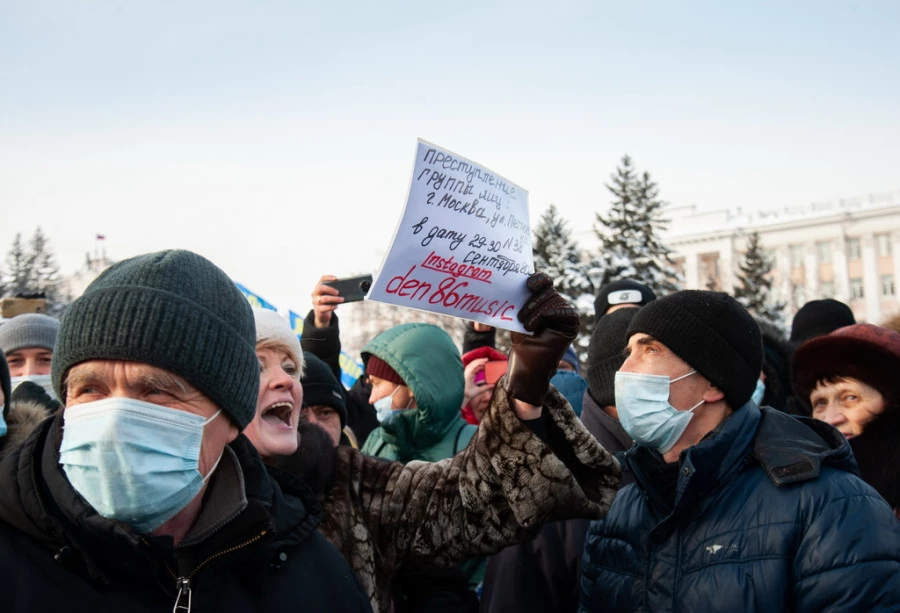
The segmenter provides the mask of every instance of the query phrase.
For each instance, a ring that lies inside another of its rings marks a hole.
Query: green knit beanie
[[[61,323],[52,362],[52,382],[59,398],[64,399],[64,379],[72,366],[85,361],[99,359],[136,361],[161,368],[182,377],[207,396],[242,429],[254,418],[259,387],[259,365],[255,350],[255,326],[251,306],[224,272],[202,256],[183,250],[170,250],[139,256],[117,263],[102,273],[68,309]]]

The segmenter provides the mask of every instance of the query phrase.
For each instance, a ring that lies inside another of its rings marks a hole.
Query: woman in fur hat
[[[900,333],[873,324],[857,324],[841,328],[828,335],[809,340],[797,350],[793,364],[793,378],[798,397],[809,405],[812,416],[838,428],[849,441],[857,461],[861,477],[881,494],[900,517],[900,376]]]

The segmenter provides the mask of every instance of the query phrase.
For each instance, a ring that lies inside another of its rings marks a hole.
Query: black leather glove
[[[506,388],[510,396],[535,406],[541,406],[550,384],[550,380],[556,372],[558,365],[566,350],[576,337],[579,330],[579,317],[573,306],[554,289],[552,279],[544,273],[535,273],[527,279],[527,287],[533,293],[517,315],[525,330],[535,333],[531,336],[515,332],[511,333],[512,346],[510,352]]]
[[[42,407],[46,410],[48,415],[56,412],[61,407],[60,403],[49,396],[42,386],[30,381],[26,381],[19,384],[11,396],[10,404],[21,403],[30,403]]]

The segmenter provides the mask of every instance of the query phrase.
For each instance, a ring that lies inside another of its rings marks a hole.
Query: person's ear
[[[703,401],[708,404],[720,401],[724,399],[724,393],[718,388],[710,383],[706,391],[702,397]]]
[[[226,444],[229,444],[235,440],[240,433],[240,431],[236,425],[229,420],[229,427],[227,435]]]

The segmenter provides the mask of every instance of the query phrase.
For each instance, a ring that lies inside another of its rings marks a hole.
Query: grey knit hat
[[[62,321],[52,362],[52,382],[59,398],[64,398],[64,379],[69,369],[76,364],[93,359],[127,360],[149,364],[181,376],[208,397],[242,429],[251,421],[255,414],[259,385],[259,366],[255,351],[256,330],[250,305],[226,274],[205,258],[189,251],[173,250],[138,256],[115,264],[101,274],[69,308]]]
[[[44,314],[30,313],[16,316],[0,326],[0,350],[4,355],[25,348],[40,348],[53,350],[60,325],[59,320]]]

